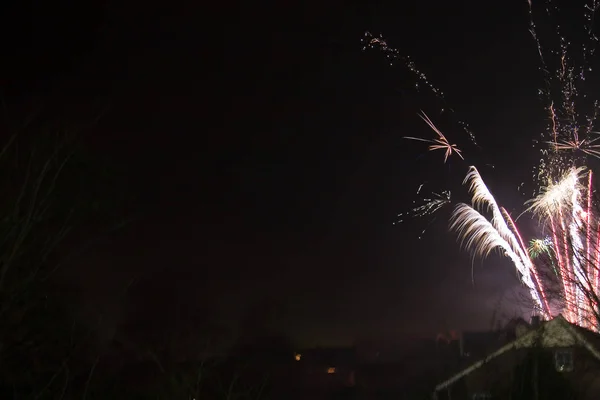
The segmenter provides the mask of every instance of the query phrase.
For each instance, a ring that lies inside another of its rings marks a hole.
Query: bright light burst
[[[558,215],[561,211],[572,207],[573,193],[581,189],[580,180],[584,167],[574,168],[569,170],[556,182],[550,182],[548,185],[541,188],[541,193],[533,199],[526,202],[532,204],[526,211],[530,211],[542,218],[554,216]]]
[[[456,231],[459,235],[461,244],[471,251],[476,256],[483,258],[488,257],[493,250],[497,248],[501,249],[515,264],[520,273],[526,270],[521,260],[508,243],[493,225],[481,214],[476,210],[467,204],[459,203],[456,207],[450,220],[450,229]]]

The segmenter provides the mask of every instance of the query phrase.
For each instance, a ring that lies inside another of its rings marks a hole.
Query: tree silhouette
[[[0,373],[2,390],[9,390],[12,395],[42,397],[58,393],[66,394],[72,381],[89,373],[89,366],[83,359],[91,347],[93,332],[82,326],[72,318],[72,306],[77,300],[56,286],[53,277],[74,250],[82,248],[99,233],[118,226],[119,222],[106,213],[105,202],[111,195],[102,172],[91,164],[80,133],[32,116],[19,127],[4,125],[4,141],[0,146],[0,264]]]

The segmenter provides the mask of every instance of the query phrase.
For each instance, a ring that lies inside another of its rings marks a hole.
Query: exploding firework
[[[580,141],[575,141],[576,139],[568,141],[562,141],[548,142],[554,146],[555,151],[571,151],[575,152],[580,151],[587,155],[595,157],[600,158],[600,145],[594,144],[600,137],[600,136],[592,139],[587,139]]]
[[[550,237],[547,237],[543,239],[531,239],[529,243],[528,251],[531,258],[536,259],[543,255],[552,256],[552,241]]]
[[[460,203],[456,205],[450,219],[450,229],[458,234],[460,243],[475,256],[485,258],[496,249],[514,264],[522,283],[529,291],[535,311],[547,318],[562,313],[568,321],[600,332],[600,214],[593,198],[593,173],[587,164],[588,158],[600,159],[600,134],[594,130],[600,107],[598,101],[591,101],[586,112],[581,111],[580,102],[589,98],[583,91],[586,74],[593,70],[587,63],[594,54],[598,39],[594,33],[595,13],[600,7],[599,0],[589,1],[585,8],[583,29],[588,39],[577,49],[565,38],[557,25],[556,30],[556,50],[545,53],[552,45],[545,43],[537,32],[535,6],[529,1],[529,28],[537,49],[544,84],[540,91],[547,115],[548,127],[535,142],[541,154],[539,162],[534,168],[533,180],[536,187],[532,199],[525,203],[525,211],[537,221],[541,239],[534,238],[526,245],[515,221],[507,211],[499,205],[475,167],[469,167],[464,182],[467,186],[472,200],[471,205]],[[417,85],[424,85],[435,96],[446,104],[445,94],[431,83],[410,57],[402,56],[381,36],[375,36],[367,32],[363,38],[364,48],[379,49],[390,62],[400,61],[417,78]],[[438,136],[434,139],[411,137],[406,138],[429,143],[428,151],[445,150],[444,163],[454,154],[464,160],[461,150],[449,141],[424,113],[421,117]],[[410,215],[416,217],[430,216],[451,202],[449,191],[447,196],[443,192],[423,199],[423,203],[402,216]],[[555,3],[547,0],[542,14],[555,17],[561,12]],[[575,49],[581,51],[583,62],[579,66],[570,56]],[[461,124],[475,144],[475,139],[465,123]]]
[[[420,141],[430,143],[429,151],[438,150],[445,150],[444,163],[446,163],[448,158],[451,154],[455,154],[459,157],[464,160],[464,158],[462,155],[462,151],[458,148],[456,144],[450,144],[450,143],[442,132],[438,129],[424,112],[419,115],[439,137],[433,140],[415,137],[403,137],[406,139]]]

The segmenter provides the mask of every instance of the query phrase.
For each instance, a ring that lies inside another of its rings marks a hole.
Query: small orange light
[[[300,353],[296,353],[295,355],[295,359],[296,361],[300,361],[302,356]]]
[[[328,374],[334,374],[336,371],[335,367],[329,367],[327,371]]]

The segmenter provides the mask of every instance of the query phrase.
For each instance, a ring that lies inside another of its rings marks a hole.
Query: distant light
[[[327,371],[328,374],[334,374],[336,372],[336,368],[334,367],[329,367]]]
[[[301,360],[302,354],[298,353],[295,353],[295,359],[296,361],[300,361]]]

